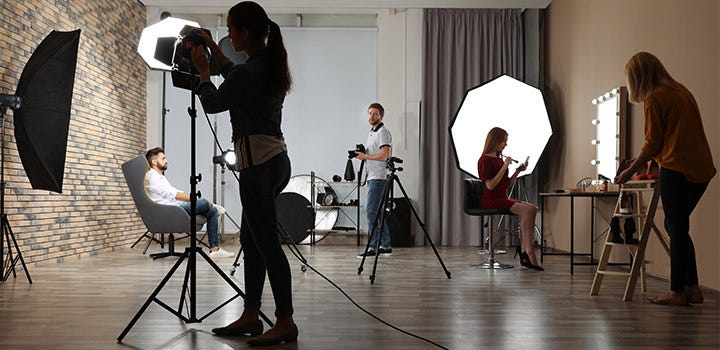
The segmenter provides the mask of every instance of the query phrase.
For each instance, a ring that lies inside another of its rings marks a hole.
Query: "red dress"
[[[486,186],[484,189],[480,204],[481,208],[499,208],[507,210],[514,204],[520,202],[519,200],[509,199],[507,195],[507,188],[509,181],[506,173],[492,190]],[[478,162],[478,172],[480,180],[485,182],[495,177],[501,169],[504,163],[501,158],[492,156],[482,155]]]

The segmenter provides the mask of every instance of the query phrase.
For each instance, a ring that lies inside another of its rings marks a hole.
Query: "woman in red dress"
[[[538,265],[534,250],[533,240],[535,219],[537,212],[536,206],[526,202],[508,198],[507,189],[513,185],[519,173],[526,169],[527,164],[520,164],[512,176],[508,178],[508,167],[513,160],[509,157],[502,159],[501,153],[507,145],[508,134],[503,128],[495,127],[488,132],[482,156],[478,161],[478,173],[480,178],[486,186],[480,202],[481,208],[499,208],[508,210],[520,217],[520,227],[522,235],[522,242],[516,251],[520,256],[521,265],[527,268],[541,271],[545,270]]]

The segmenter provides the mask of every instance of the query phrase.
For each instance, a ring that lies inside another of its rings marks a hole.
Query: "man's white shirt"
[[[146,190],[150,198],[158,204],[170,205],[174,205],[178,206],[184,203],[176,199],[177,193],[182,192],[173,187],[169,182],[165,176],[159,173],[155,169],[150,169],[145,176],[146,183],[145,184]]]
[[[384,146],[392,146],[392,139],[390,131],[381,122],[377,127],[371,128],[365,145],[367,154],[375,154],[380,153],[380,149]],[[380,179],[385,180],[388,173],[385,161],[367,160],[366,164],[367,176],[367,180]]]

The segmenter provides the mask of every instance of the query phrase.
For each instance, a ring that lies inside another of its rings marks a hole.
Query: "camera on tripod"
[[[366,153],[366,149],[364,145],[362,144],[356,144],[356,148],[353,150],[348,150],[348,158],[351,159],[357,157],[358,154],[355,152]]]
[[[398,163],[403,163],[403,160],[399,158],[390,156],[392,157],[388,157],[385,161],[386,168],[391,171],[403,171],[403,167],[396,167],[395,164]]]

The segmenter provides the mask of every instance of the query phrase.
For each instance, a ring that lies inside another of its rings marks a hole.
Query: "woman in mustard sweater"
[[[620,173],[616,179],[616,183],[624,183],[652,158],[661,166],[660,177],[660,193],[665,215],[665,227],[670,237],[671,263],[671,290],[660,296],[648,299],[652,303],[670,305],[686,305],[690,303],[703,303],[703,296],[699,288],[694,247],[689,232],[689,217],[716,172],[696,101],[687,88],[672,78],[657,57],[647,52],[639,52],[630,58],[625,67],[630,100],[637,103],[644,103],[645,125],[645,141],[640,153],[628,169]]]

